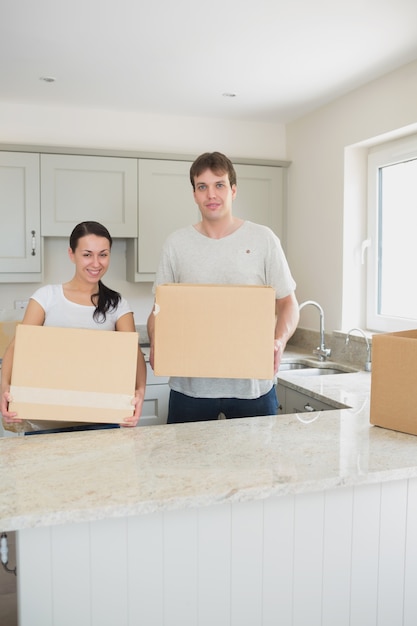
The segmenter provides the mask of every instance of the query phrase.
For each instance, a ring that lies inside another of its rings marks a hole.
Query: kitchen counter
[[[367,484],[417,476],[416,437],[374,427],[369,424],[369,404],[370,374],[365,372],[327,376],[301,377],[288,371],[280,377],[290,386],[345,405],[352,408],[310,414],[273,416],[188,424],[0,439],[0,530],[12,530],[146,514],[154,512],[205,506],[219,503],[257,500],[279,495],[313,492],[341,486]],[[291,358],[293,353],[286,352],[285,357]]]

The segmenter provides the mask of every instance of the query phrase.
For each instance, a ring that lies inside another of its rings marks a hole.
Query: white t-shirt
[[[124,315],[132,311],[126,300],[122,297],[116,309],[110,310],[106,313],[106,319],[102,324],[93,319],[93,314],[95,310],[94,305],[88,306],[75,303],[67,299],[64,294],[62,285],[46,285],[40,288],[31,296],[45,311],[45,326],[107,330],[115,330],[117,320]]]
[[[192,225],[176,231],[169,236],[164,245],[154,287],[166,283],[176,283],[262,285],[274,287],[277,299],[286,297],[294,291],[296,286],[278,238],[269,227],[245,221],[240,228],[227,237],[216,239],[203,236]],[[231,397],[248,399],[260,397],[271,389],[273,381],[264,380],[216,378],[190,378],[170,377],[170,388],[193,397],[206,397],[210,398]]]

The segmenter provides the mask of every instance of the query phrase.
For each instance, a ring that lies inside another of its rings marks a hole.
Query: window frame
[[[367,262],[366,317],[366,328],[379,332],[390,332],[417,329],[417,319],[394,317],[383,315],[378,312],[379,304],[379,233],[380,226],[379,215],[380,178],[379,173],[381,168],[417,158],[417,133],[404,138],[375,146],[368,151],[368,206],[367,210],[368,224],[368,238],[364,244],[368,251]]]

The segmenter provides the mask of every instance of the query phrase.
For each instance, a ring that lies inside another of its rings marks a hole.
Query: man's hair
[[[208,169],[217,174],[227,173],[230,181],[230,185],[236,185],[236,173],[232,162],[223,154],[219,152],[208,153],[208,152],[199,156],[193,163],[190,169],[190,179],[194,192],[195,190],[195,184],[194,179]]]

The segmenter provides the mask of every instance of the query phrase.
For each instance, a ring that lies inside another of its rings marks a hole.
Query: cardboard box
[[[272,379],[274,375],[275,290],[271,287],[253,286],[169,284],[156,287],[155,304],[154,372],[159,376],[201,377],[216,378],[247,378]]]
[[[11,386],[12,401],[9,406],[21,419],[106,423],[119,423],[133,412],[132,400],[135,390],[138,342],[138,334],[134,332],[122,332],[21,325],[17,326]]]
[[[370,414],[370,422],[375,425],[402,432],[417,435],[417,383],[416,379],[417,365],[417,330],[412,330],[372,336],[372,362],[371,385]]]

